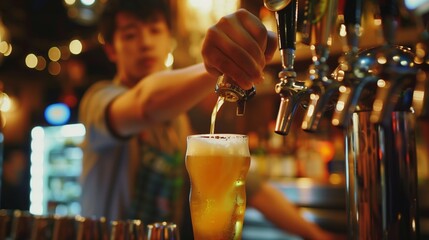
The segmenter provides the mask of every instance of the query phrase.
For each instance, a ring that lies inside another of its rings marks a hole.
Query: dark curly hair
[[[121,12],[129,13],[135,16],[144,21],[149,21],[154,15],[159,14],[164,17],[169,28],[171,31],[171,13],[169,4],[167,0],[109,0],[105,5],[102,13],[100,17],[99,30],[105,42],[112,43],[114,34],[116,27],[116,15]]]

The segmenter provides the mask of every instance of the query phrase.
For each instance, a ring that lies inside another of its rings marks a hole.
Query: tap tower
[[[273,1],[265,0],[264,5],[276,14],[282,68],[278,75],[279,81],[274,88],[280,97],[280,104],[275,131],[280,134],[287,135],[296,110],[300,106],[304,107],[305,113],[301,128],[306,131],[317,131],[319,121],[327,109],[333,110],[331,124],[344,129],[347,193],[348,233],[349,239],[419,239],[419,228],[417,186],[417,167],[415,137],[415,117],[428,117],[428,99],[427,94],[428,84],[427,49],[429,37],[423,34],[422,40],[413,52],[409,47],[397,45],[395,39],[402,0],[379,0],[375,1],[353,0],[307,0],[303,6],[304,14],[302,34],[304,43],[310,45],[312,52],[312,63],[309,69],[309,81],[298,81],[294,68],[297,16],[297,1]],[[369,11],[379,16],[382,24],[384,43],[367,49],[360,49],[362,27],[361,20],[363,13]],[[330,34],[334,28],[337,13],[343,16],[343,25],[345,29],[343,52],[337,68],[330,75],[327,60],[332,39]],[[418,51],[419,47],[426,50]],[[371,5],[370,9],[364,8]]]

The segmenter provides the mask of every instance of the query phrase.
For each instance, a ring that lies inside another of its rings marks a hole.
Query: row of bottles
[[[159,222],[149,224],[145,224],[140,220],[135,219],[129,220],[120,220],[108,221],[104,218],[89,218],[80,216],[40,215],[33,215],[26,211],[0,209],[0,240],[179,240],[179,230],[177,225],[173,223]]]

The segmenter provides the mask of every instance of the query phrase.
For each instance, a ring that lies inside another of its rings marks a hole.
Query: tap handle
[[[382,25],[384,38],[387,44],[391,45],[394,44],[395,40],[395,36],[397,25],[399,13],[399,8],[398,6],[399,4],[397,0],[378,0],[378,3],[380,14],[382,21]]]
[[[297,12],[296,14],[297,8],[297,1],[295,0],[289,3],[286,7],[276,12],[277,24],[278,32],[279,50],[290,49],[296,49],[296,30]]]
[[[361,23],[362,12],[363,6],[363,0],[343,0],[345,1],[344,5],[344,9],[342,9],[344,12],[344,22],[346,26],[351,25],[360,25]]]
[[[363,6],[363,0],[344,0],[345,2],[343,7],[344,15],[344,23],[346,27],[347,35],[347,46],[348,50],[352,53],[349,57],[351,57],[358,52],[359,46],[359,35],[361,23],[362,14]]]
[[[388,17],[392,17],[394,18],[398,17],[399,13],[398,2],[397,0],[378,0],[378,4],[381,18],[384,19]]]

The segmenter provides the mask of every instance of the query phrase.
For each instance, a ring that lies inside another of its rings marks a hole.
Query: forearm
[[[268,183],[264,183],[261,187],[260,191],[255,194],[249,201],[249,205],[262,213],[265,218],[282,230],[295,235],[300,236],[306,239],[317,239],[313,237],[316,236],[320,230],[318,226],[304,219],[300,214],[295,205],[286,198],[283,194]]]
[[[160,72],[152,75],[144,79],[130,91],[120,96],[112,102],[109,112],[109,118],[114,128],[119,134],[124,136],[133,134],[141,131],[159,122],[165,121],[187,111],[209,94],[214,92],[216,78],[206,72],[205,67],[201,64],[200,64],[178,70]]]

